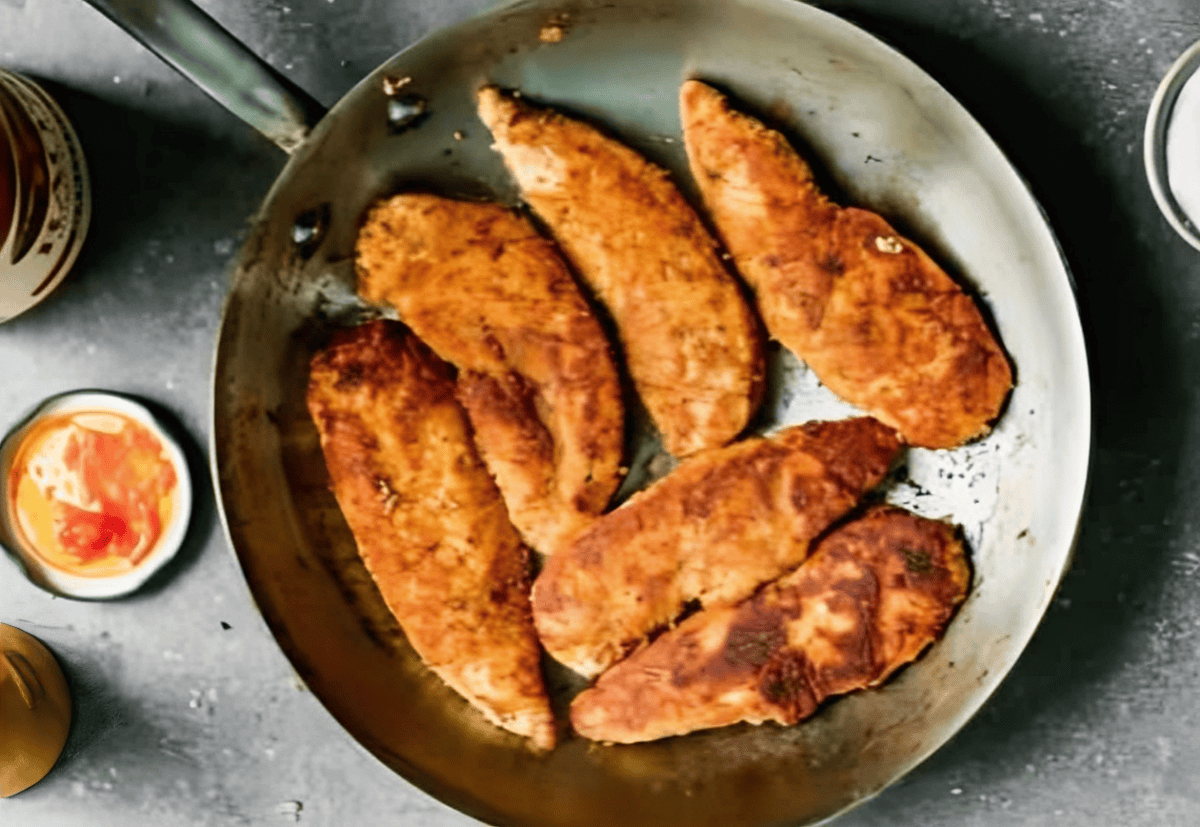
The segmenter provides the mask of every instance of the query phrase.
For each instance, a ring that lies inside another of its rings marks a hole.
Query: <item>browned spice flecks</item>
[[[807,557],[810,541],[858,502],[864,492],[880,483],[900,447],[894,430],[866,417],[834,422],[819,422],[788,428],[768,438],[752,438],[686,459],[670,474],[585,529],[570,546],[550,560],[533,586],[534,617],[542,643],[551,655],[583,676],[594,676],[643,644],[652,631],[676,620],[690,602],[708,606],[732,603],[747,596],[759,585],[791,570]]]
[[[354,536],[360,556],[415,651],[435,673],[497,725],[528,738],[538,748],[549,749],[555,742],[554,724],[540,669],[540,654],[529,609],[529,555],[508,518],[500,494],[474,448],[466,416],[456,401],[452,370],[399,323],[380,320],[340,332],[312,361],[307,404],[318,431],[334,494]]]
[[[525,199],[547,226],[583,281],[612,318],[633,383],[670,452],[679,457],[726,444],[742,432],[761,402],[764,382],[762,343],[758,324],[737,283],[717,254],[715,242],[665,171],[621,143],[588,124],[488,86],[478,92],[478,110]]]
[[[624,449],[624,412],[617,370],[608,340],[556,250],[525,218],[502,205],[461,201],[422,193],[403,193],[381,201],[370,210],[357,240],[358,289],[368,301],[388,304],[435,352],[458,368],[458,396],[468,413],[479,450],[501,490],[512,520],[528,545],[549,555],[605,508],[621,479],[620,465]]]
[[[1009,360],[970,297],[918,246],[898,233],[879,215],[864,209],[840,207],[826,198],[815,186],[811,169],[780,133],[735,110],[720,92],[694,79],[682,84],[681,109],[688,160],[709,212],[742,277],[750,284],[769,333],[798,355],[835,394],[900,431],[907,443],[930,448],[951,448],[986,433],[1002,407],[1013,382]]]
[[[876,505],[863,516],[831,532],[799,568],[737,605],[702,610],[601,676],[594,687],[578,694],[571,708],[572,724],[581,735],[595,740],[626,743],[650,740],[740,722],[793,724],[811,715],[826,698],[879,684],[941,636],[968,589],[971,572],[958,528],[949,524],[923,518],[893,507]],[[909,564],[914,558],[923,562],[915,568]]]

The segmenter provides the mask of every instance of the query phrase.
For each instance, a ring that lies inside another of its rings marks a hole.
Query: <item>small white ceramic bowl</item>
[[[1159,85],[1148,112],[1144,138],[1144,161],[1151,190],[1162,212],[1170,224],[1189,243],[1200,251],[1200,230],[1180,204],[1172,190],[1168,165],[1168,133],[1177,100],[1184,86],[1200,68],[1200,40],[1189,48],[1177,59]],[[1200,147],[1196,147],[1196,152],[1200,154]],[[1195,185],[1200,188],[1200,180]]]
[[[130,397],[109,392],[84,390],[70,392],[51,397],[38,405],[11,430],[0,443],[0,544],[33,583],[57,595],[77,599],[100,600],[124,596],[138,589],[176,555],[182,545],[189,525],[193,502],[192,478],[185,453],[169,428],[146,406]],[[146,557],[127,572],[106,576],[87,577],[69,573],[47,564],[31,549],[10,508],[11,468],[24,437],[40,422],[50,416],[86,412],[109,412],[122,415],[144,427],[161,442],[166,456],[174,466],[176,482],[176,501],[172,519]]]

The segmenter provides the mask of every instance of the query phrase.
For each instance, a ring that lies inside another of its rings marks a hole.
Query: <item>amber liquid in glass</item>
[[[15,161],[11,145],[6,132],[0,127],[0,247],[1,249],[11,233],[16,203]]]
[[[90,218],[90,189],[81,145],[60,107],[42,88],[22,76],[0,69],[0,323],[22,312],[46,297],[66,276],[80,251]]]

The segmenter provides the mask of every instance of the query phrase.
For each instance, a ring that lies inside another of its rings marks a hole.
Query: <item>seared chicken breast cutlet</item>
[[[810,541],[858,502],[861,494],[881,481],[900,447],[894,431],[866,417],[835,422],[819,422],[788,428],[768,438],[753,438],[691,457],[666,476],[590,525],[563,551],[551,558],[534,583],[532,598],[535,623],[543,645],[553,657],[580,674],[592,678],[642,645],[652,632],[675,621],[693,602],[708,606],[732,603],[749,595],[756,587],[797,566],[808,554]]]
[[[918,246],[898,233],[880,216],[867,210],[835,205],[817,189],[809,166],[782,135],[734,109],[722,94],[702,82],[689,80],[681,88],[681,114],[689,163],[707,208],[740,273],[750,285],[769,333],[801,358],[835,394],[898,430],[908,443],[929,448],[951,448],[985,433],[998,415],[1012,385],[1010,362],[970,297]]]
[[[530,613],[528,553],[508,518],[495,484],[475,451],[466,417],[455,398],[451,369],[399,323],[379,321],[339,332],[312,360],[307,400],[320,440],[335,497],[355,539],[360,556],[414,650],[432,671],[496,725],[528,738],[537,748],[550,749],[555,742],[555,728],[540,669],[540,652]]]
[[[608,340],[553,245],[536,232],[529,221],[506,207],[419,194],[401,194],[377,203],[369,212],[357,240],[358,290],[368,301],[392,305],[407,324],[444,359],[458,367],[458,395],[469,416],[477,445],[506,502],[512,521],[532,548],[548,555],[605,508],[621,479],[620,467],[624,448],[624,411],[618,374]]]
[[[478,112],[495,139],[494,145],[520,187],[522,195],[548,227],[575,270],[613,319],[633,384],[671,453],[680,457],[728,443],[743,430],[761,401],[764,377],[761,333],[740,288],[720,259],[713,239],[664,171],[629,148],[591,126],[488,86],[478,92]]]
[[[890,507],[874,507],[864,516],[829,533],[799,568],[737,605],[700,611],[600,677],[595,686],[580,693],[571,704],[571,720],[576,731],[590,739],[630,744],[740,722],[793,724],[811,715],[825,698],[877,685],[939,638],[969,588],[970,570],[958,528]]]

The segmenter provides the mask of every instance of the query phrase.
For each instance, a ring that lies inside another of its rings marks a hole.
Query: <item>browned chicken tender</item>
[[[577,695],[570,715],[576,732],[594,740],[624,743],[643,741],[741,722],[793,724],[811,715],[826,698],[879,684],[941,636],[969,587],[970,571],[959,530],[946,523],[929,520],[892,507],[877,507],[825,537],[801,567],[738,605],[705,610],[691,617],[600,677],[594,687]]]
[[[679,457],[728,443],[744,429],[761,401],[764,377],[761,333],[739,286],[718,257],[715,242],[665,172],[634,151],[591,126],[487,86],[478,93],[478,114],[494,135],[496,149],[521,188],[523,196],[549,228],[575,269],[614,321],[633,383],[670,452]]]
[[[1000,411],[1013,382],[1010,363],[973,302],[929,256],[874,212],[832,204],[815,186],[810,167],[779,133],[732,109],[728,100],[711,87],[692,79],[681,86],[681,110],[688,160],[709,212],[740,273],[750,284],[769,333],[798,355],[835,394],[900,431],[907,443],[930,448],[952,448],[987,432]]]
[[[355,538],[359,554],[413,648],[431,670],[495,724],[529,739],[537,748],[550,749],[555,741],[554,723],[540,669],[540,652],[530,614],[528,552],[508,519],[500,494],[475,450],[466,417],[456,400],[451,368],[397,322],[378,321],[340,332],[312,361],[307,402],[317,428],[336,499]]]
[[[503,495],[512,520],[527,543],[547,555],[603,510],[620,482],[624,440],[624,412],[618,374],[608,340],[556,250],[522,217],[504,206],[449,199],[427,194],[401,194],[381,202],[370,209],[357,241],[358,289],[368,301],[391,304],[406,323],[443,358],[459,367],[458,394],[469,415],[478,446]]]
[[[708,606],[733,603],[749,595],[757,586],[795,568],[808,554],[810,541],[858,502],[863,493],[881,481],[900,447],[894,430],[866,417],[834,422],[818,422],[790,428],[768,438],[753,438],[688,458],[667,476],[586,528],[566,550],[551,558],[535,582],[532,597],[535,623],[544,647],[554,658],[583,676],[595,676],[639,647],[653,631],[676,620],[692,601]]]

